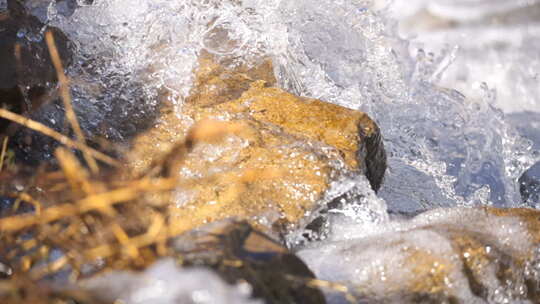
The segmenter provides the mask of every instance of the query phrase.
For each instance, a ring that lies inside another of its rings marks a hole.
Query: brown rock
[[[375,189],[379,188],[385,168],[385,157],[377,126],[366,114],[314,99],[299,97],[269,85],[275,84],[271,63],[267,60],[254,67],[227,68],[203,56],[191,96],[178,110],[172,107],[164,108],[156,126],[136,139],[134,147],[128,156],[128,163],[135,174],[143,174],[159,163],[170,176],[179,176],[181,181],[196,181],[178,191],[170,210],[178,219],[179,230],[188,230],[206,223],[230,217],[247,219],[259,226],[269,227],[277,223],[296,224],[309,212],[317,207],[317,203],[328,189],[331,181],[341,175],[361,172],[367,175]],[[211,125],[228,130],[219,141],[202,141],[195,138],[196,130],[188,135],[188,130],[196,123],[199,128],[212,129]]]
[[[220,64],[216,62],[217,59],[212,55],[203,52],[199,60],[199,68],[196,72],[196,78],[192,95],[187,98],[187,103],[195,104],[202,107],[214,105],[233,100],[239,98],[243,92],[247,91],[254,80],[263,80],[269,85],[276,85],[276,80],[274,76],[272,63],[268,60],[262,62],[252,67],[244,65],[233,69],[226,68],[226,65],[231,65],[231,63],[225,62]]]

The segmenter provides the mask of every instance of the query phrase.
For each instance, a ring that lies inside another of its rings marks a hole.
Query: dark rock
[[[248,223],[244,222],[221,222],[187,233],[175,241],[175,246],[184,266],[208,266],[213,269],[227,282],[233,284],[243,281],[250,283],[253,288],[254,297],[261,298],[267,303],[325,303],[325,298],[320,290],[308,286],[307,282],[315,277],[311,270],[305,265],[303,261],[284,247],[264,234],[253,229]]]
[[[361,134],[365,143],[365,152],[366,176],[369,181],[372,188],[376,193],[379,190],[382,184],[387,166],[387,158],[380,130],[378,126],[374,122],[373,126],[375,131],[367,134]]]
[[[523,202],[528,205],[532,207],[537,207],[540,203],[540,161],[526,171],[519,179],[520,191]]]
[[[4,196],[0,196],[0,217],[4,217],[4,216],[12,214],[12,208],[16,200],[15,198],[8,197]]]
[[[47,27],[38,19],[28,13],[22,3],[16,0],[8,0],[8,10],[0,13],[0,75],[0,99],[3,107],[11,111],[34,119],[37,113],[46,107],[58,108],[59,101],[57,97],[56,86],[57,79],[56,72],[50,58],[48,47],[44,39],[44,30],[53,32],[58,50],[65,66],[69,65],[71,60],[71,44],[65,35],[59,30],[53,27]],[[0,133],[11,137],[11,147],[15,149],[18,158],[25,158],[28,151],[43,151],[46,147],[55,145],[54,141],[35,132],[24,130],[19,126],[8,121],[0,119]],[[47,119],[35,119],[54,128],[50,123],[51,119],[47,116]],[[61,118],[57,117],[56,122],[61,123]]]
[[[8,11],[0,14],[0,61],[0,94],[9,96],[14,108],[20,108],[24,110],[31,110],[33,103],[40,103],[40,98],[57,83],[56,72],[51,61],[43,33],[44,28],[53,32],[60,55],[66,65],[70,60],[70,44],[66,36],[59,30],[53,27],[47,27],[35,17],[28,14],[23,5],[15,0],[8,0]]]
[[[56,72],[51,61],[48,48],[44,38],[45,31],[52,31],[67,74],[85,75],[84,79],[73,83],[71,89],[73,106],[88,144],[95,148],[101,148],[98,143],[102,137],[116,143],[125,142],[141,131],[151,126],[160,104],[156,92],[149,93],[140,82],[133,81],[131,74],[104,73],[102,67],[111,63],[95,55],[91,56],[85,53],[85,46],[79,46],[75,55],[74,45],[62,31],[43,23],[43,13],[39,10],[48,5],[48,1],[29,1],[9,0],[7,10],[0,12],[0,77],[0,106],[39,122],[65,135],[74,137],[65,121],[63,104],[59,97]],[[53,151],[60,143],[37,132],[30,130],[0,118],[0,136],[10,136],[10,148],[14,150],[18,160],[31,165],[35,165],[52,158]],[[77,3],[73,0],[58,0],[55,5],[68,17],[79,5],[93,5],[93,0]],[[92,92],[86,92],[86,83],[92,83]]]
[[[6,263],[5,263],[0,260],[0,280],[9,278],[13,273],[13,269]]]

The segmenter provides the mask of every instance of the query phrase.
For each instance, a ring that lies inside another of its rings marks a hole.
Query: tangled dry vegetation
[[[51,134],[69,146],[81,147],[95,164],[97,159],[115,167],[100,171],[98,165],[93,172],[83,167],[71,150],[61,147],[56,150],[55,155],[59,165],[59,170],[50,170],[43,165],[33,177],[22,168],[2,172],[2,179],[11,183],[3,183],[2,190],[6,196],[16,199],[11,215],[0,219],[1,242],[9,245],[5,256],[16,257],[27,251],[36,251],[31,255],[26,255],[19,262],[21,270],[28,271],[53,248],[63,248],[70,252],[63,259],[33,270],[32,277],[40,277],[51,271],[57,271],[68,264],[74,267],[74,273],[80,273],[78,266],[98,258],[113,258],[117,266],[126,263],[123,258],[129,258],[136,265],[145,265],[159,255],[166,254],[166,240],[178,234],[169,228],[170,220],[164,207],[168,202],[164,198],[174,189],[180,186],[187,187],[201,180],[178,180],[173,177],[165,177],[162,173],[170,156],[153,165],[151,171],[139,178],[127,180],[118,179],[118,172],[125,169],[119,162],[93,149],[54,133],[44,126],[2,109],[0,115],[46,134]],[[219,140],[223,135],[238,131],[238,127],[232,123],[212,121],[204,121],[194,126],[190,131],[186,141],[175,147],[171,153],[177,161],[181,155],[188,152],[195,142]],[[246,170],[245,174],[237,180],[239,192],[243,182],[266,175],[270,178],[277,176],[278,172],[259,172],[255,170]],[[31,205],[32,212],[22,212],[24,205]],[[23,182],[25,190],[19,193],[14,187],[18,187]]]
[[[0,281],[0,298],[3,303],[63,303],[61,299],[74,298],[85,300],[82,294],[57,294],[49,289],[35,288],[38,281],[44,278],[61,275],[68,276],[73,281],[112,269],[142,269],[160,257],[171,255],[169,241],[186,230],[179,225],[172,225],[173,220],[167,209],[174,188],[189,187],[202,181],[195,179],[180,180],[167,174],[170,159],[174,157],[176,165],[181,165],[181,159],[199,141],[217,141],[227,134],[241,134],[241,126],[234,123],[206,120],[194,125],[183,142],[177,144],[165,158],[154,163],[145,174],[130,174],[121,162],[86,145],[85,140],[71,105],[68,78],[64,75],[62,65],[51,34],[47,33],[46,38],[58,76],[61,96],[66,110],[66,117],[77,139],[71,139],[39,123],[5,109],[0,109],[0,117],[34,130],[55,139],[64,145],[54,152],[58,165],[43,164],[37,169],[8,163],[7,143],[8,138],[4,136],[0,161],[0,191],[4,199],[12,201],[12,207],[0,217],[0,257],[3,257],[1,275],[11,279]],[[280,173],[275,171],[245,170],[244,174],[238,177],[230,194],[234,198],[252,178],[277,178]],[[72,150],[81,151],[86,165],[82,164]]]

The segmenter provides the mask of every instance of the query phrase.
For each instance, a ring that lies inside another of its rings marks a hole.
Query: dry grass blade
[[[30,277],[34,279],[39,279],[43,277],[43,276],[47,274],[56,272],[67,266],[69,261],[67,256],[63,256],[51,263],[41,267],[30,270]]]
[[[88,178],[88,172],[81,165],[73,153],[67,149],[60,147],[55,151],[55,155],[65,176],[71,187],[73,193],[78,197],[82,197],[95,194],[100,191]],[[114,216],[116,214],[113,208],[109,206],[101,210],[101,211],[110,216]]]
[[[142,180],[134,182],[123,188],[117,189],[109,192],[92,195],[73,203],[62,204],[42,210],[40,216],[32,214],[24,214],[0,219],[0,231],[4,232],[15,231],[30,227],[37,224],[45,224],[60,219],[84,213],[95,210],[103,210],[110,206],[139,198],[142,193],[159,192],[173,189],[177,184],[176,180],[163,179],[157,180]]]
[[[26,193],[23,192],[18,195],[18,197],[19,199],[24,201],[34,206],[36,216],[40,216],[42,208],[42,204],[37,200],[33,198],[33,197]]]
[[[354,296],[349,288],[344,284],[339,283],[320,279],[316,279],[299,277],[294,275],[286,275],[287,279],[293,282],[297,282],[313,288],[319,288],[324,289],[342,294],[349,303],[354,304],[360,301]]]
[[[112,222],[114,223],[111,223],[111,228],[115,236],[119,243],[123,246],[124,250],[124,251],[130,258],[134,259],[139,257],[140,256],[139,249],[131,243],[131,239],[122,227],[116,223]]]
[[[14,113],[10,111],[4,109],[0,109],[0,117],[14,122],[41,133],[52,138],[69,147],[81,150],[84,153],[91,155],[109,165],[117,167],[121,164],[116,160],[79,142],[75,141],[64,135],[59,133],[44,125],[20,115]]]
[[[0,172],[2,171],[6,154],[7,149],[7,145],[9,137],[5,136],[3,140],[2,148],[0,156]]]
[[[126,238],[119,242],[124,246],[124,250],[131,251],[135,254],[140,248],[145,247],[175,236],[180,233],[172,233],[166,229],[165,223],[163,218],[159,216],[155,216],[151,225],[145,233],[132,238]],[[84,255],[90,260],[94,260],[98,258],[106,258],[116,253],[116,247],[107,244],[88,250]]]
[[[71,100],[71,95],[69,89],[69,81],[63,71],[63,66],[55,42],[52,31],[48,31],[45,36],[52,61],[56,71],[60,86],[60,91],[66,113],[66,117],[71,125],[78,140],[81,145],[85,145],[85,138],[74,112]],[[92,173],[97,173],[99,169],[95,160],[91,154],[83,150],[84,157]]]
[[[80,164],[77,160],[75,156],[68,150],[64,148],[59,148],[55,150],[55,155],[66,178],[70,184],[73,192],[77,193],[92,194],[95,192],[91,184],[88,180],[88,172]]]

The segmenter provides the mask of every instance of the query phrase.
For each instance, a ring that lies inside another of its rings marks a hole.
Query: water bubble
[[[47,20],[52,20],[56,18],[58,14],[58,11],[56,5],[56,1],[51,1],[47,8]]]
[[[26,28],[21,28],[17,33],[17,37],[19,38],[23,38],[27,35],[28,31]]]

